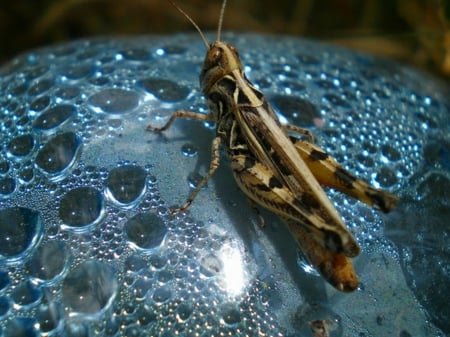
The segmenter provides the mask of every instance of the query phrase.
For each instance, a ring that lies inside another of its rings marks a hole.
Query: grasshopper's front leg
[[[214,118],[212,114],[207,115],[195,112],[182,110],[178,110],[174,112],[166,123],[166,124],[161,127],[155,127],[151,125],[147,125],[147,130],[151,131],[160,132],[167,130],[177,118],[191,119],[203,121],[210,121],[214,120]]]
[[[199,183],[190,195],[184,205],[179,208],[174,209],[170,212],[173,214],[186,210],[192,203],[201,189],[205,186],[208,181],[212,176],[216,170],[220,165],[220,159],[219,148],[221,141],[221,137],[215,137],[212,142],[211,157],[210,167],[206,175]]]
[[[203,188],[219,166],[220,162],[219,148],[221,141],[221,137],[217,137],[212,140],[211,159],[210,167],[205,177],[203,178],[192,192],[185,203],[181,207],[177,208],[171,210],[172,215],[179,212],[184,211],[189,208],[192,203],[201,189]],[[147,126],[147,130],[155,131],[160,132],[167,130],[177,118],[181,118],[192,119],[203,121],[208,121],[215,120],[211,114],[207,115],[189,111],[179,110],[174,112],[166,123],[166,124],[160,127]]]

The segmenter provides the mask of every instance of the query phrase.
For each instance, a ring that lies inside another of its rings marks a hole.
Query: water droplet
[[[239,310],[236,305],[237,304],[230,303],[226,303],[222,305],[220,314],[225,324],[230,325],[234,325],[238,324],[241,320],[241,316]]]
[[[6,161],[1,161],[0,164],[0,174],[5,174],[9,171],[10,167],[9,163]]]
[[[22,258],[24,253],[39,243],[43,230],[42,222],[38,212],[32,210],[27,208],[17,207],[13,207],[0,210],[0,261],[4,259],[10,262],[16,261]]]
[[[29,95],[33,96],[37,96],[43,93],[51,88],[54,84],[54,80],[52,78],[48,78],[36,82],[29,88],[28,93]]]
[[[376,180],[380,185],[382,188],[390,187],[396,184],[398,179],[397,178],[394,171],[389,167],[380,167],[376,176]]]
[[[389,161],[398,161],[400,158],[401,160],[401,155],[399,151],[395,148],[389,145],[383,145],[381,148],[382,155],[386,157]]]
[[[177,311],[177,320],[181,322],[183,322],[189,319],[189,318],[192,314],[194,309],[191,304],[187,303],[181,303],[177,308],[176,313]]]
[[[95,110],[99,110],[103,112],[115,114],[123,113],[131,111],[137,108],[139,104],[139,95],[135,92],[122,89],[115,88],[113,89],[106,89],[92,95],[89,99],[89,103],[93,106]]]
[[[39,151],[36,158],[36,165],[45,172],[57,176],[63,173],[67,169],[74,164],[76,157],[81,146],[81,140],[75,133],[67,132],[56,136],[49,140]]]
[[[167,263],[167,259],[165,256],[157,255],[152,255],[150,258],[150,262],[153,268],[157,269],[161,269],[164,268]]]
[[[98,221],[103,211],[103,197],[101,193],[95,189],[90,187],[81,187],[72,190],[65,194],[61,200],[59,208],[59,216],[64,223],[72,227],[82,227],[91,225]]]
[[[123,57],[125,59],[137,61],[149,61],[150,57],[150,53],[146,49],[136,48],[132,48],[121,51],[120,53]]]
[[[193,189],[197,187],[199,183],[203,180],[204,177],[198,173],[196,172],[192,172],[188,175],[187,179],[189,186]],[[206,185],[205,186],[206,188]]]
[[[76,115],[77,111],[73,105],[59,105],[42,112],[39,117],[37,117],[33,125],[34,128],[40,130],[49,130],[57,127],[62,124],[72,116]]]
[[[83,64],[69,65],[63,68],[61,72],[61,75],[66,77],[69,79],[73,80],[77,80],[81,79],[90,75],[94,72],[94,68],[91,63],[87,64]]]
[[[151,249],[160,246],[164,239],[167,233],[167,229],[163,221],[153,213],[142,213],[136,215],[127,221],[124,227],[127,236],[131,243],[143,249]]]
[[[138,166],[130,165],[114,168],[110,173],[107,180],[107,195],[111,196],[113,200],[120,204],[129,204],[135,201],[145,193],[146,179],[146,174],[145,170]]]
[[[198,151],[197,147],[189,143],[185,143],[181,148],[182,154],[187,157],[193,157],[197,155]]]
[[[32,135],[28,134],[24,135],[22,135],[14,138],[8,143],[7,148],[10,154],[14,156],[21,157],[28,155],[32,150],[34,145],[34,139]]]
[[[200,271],[204,276],[209,277],[215,276],[223,270],[223,263],[216,255],[212,254],[209,254],[205,256],[200,260]]]
[[[319,112],[317,108],[311,101],[292,96],[287,96],[277,95],[270,100],[277,109],[288,119],[290,123],[301,126],[314,126],[314,120],[321,117]]]
[[[8,312],[10,308],[10,304],[7,298],[5,297],[0,297],[0,319],[4,317]]]
[[[75,86],[63,86],[56,90],[55,95],[57,97],[68,100],[77,97],[80,93],[80,88],[79,88]]]
[[[328,93],[323,96],[323,99],[328,102],[334,107],[334,106],[346,108],[350,108],[351,107],[349,103],[345,100],[339,96],[334,94]]]
[[[31,283],[31,282],[27,281],[20,284],[12,291],[11,296],[12,300],[17,304],[21,306],[26,306],[32,304],[36,302],[41,298],[42,294],[41,290]]]
[[[63,244],[59,242],[52,241],[40,246],[33,254],[29,261],[27,261],[26,266],[32,276],[39,279],[44,280],[50,280],[54,278],[62,272],[66,264],[68,257],[68,253]]]
[[[305,54],[298,54],[297,57],[300,62],[304,65],[309,65],[307,66],[313,65],[320,64],[320,60],[313,56]]]
[[[8,196],[14,192],[16,188],[16,182],[13,178],[8,177],[0,179],[0,198]]]
[[[7,273],[3,271],[0,270],[0,290],[3,290],[10,282],[10,280]],[[0,223],[1,225],[1,221]]]
[[[140,324],[144,326],[156,321],[157,317],[155,313],[151,307],[149,306],[140,306],[136,311],[136,317]]]
[[[36,323],[34,319],[22,317],[19,316],[14,318],[7,323],[5,327],[3,337],[37,337],[38,334],[35,328]]]
[[[50,103],[51,100],[49,96],[43,96],[39,97],[32,102],[30,104],[30,110],[36,112],[44,110]]]
[[[132,255],[126,259],[124,266],[124,270],[127,272],[137,272],[142,269],[146,268],[146,261],[143,260],[141,256],[136,255]]]
[[[171,298],[172,294],[169,288],[165,287],[160,287],[154,291],[153,298],[153,299],[156,303],[160,304],[165,302]]]
[[[163,79],[159,78],[147,78],[139,81],[139,85],[145,89],[148,92],[152,94],[157,98],[164,101],[169,102],[175,102],[183,100],[186,98],[190,91],[187,87],[180,86],[179,84],[173,81]]]
[[[134,290],[134,295],[135,293],[136,298],[141,300],[145,298],[148,291],[153,288],[153,281],[150,279],[147,278],[143,279],[139,279],[135,282],[133,286]]]
[[[61,310],[56,303],[52,302],[54,303],[48,304],[44,303],[39,306],[36,315],[36,317],[39,323],[40,331],[47,333],[56,329],[59,323],[60,318],[61,314],[60,315]]]
[[[168,282],[173,278],[173,274],[171,271],[167,270],[160,270],[162,271],[158,272],[157,277],[158,282],[163,283],[163,284]]]
[[[158,53],[162,55],[167,54],[182,54],[186,52],[186,47],[179,45],[167,45],[162,48],[162,53]]]
[[[78,314],[95,314],[107,308],[112,302],[115,297],[118,286],[115,274],[111,267],[101,262],[95,261],[88,261],[79,265],[74,269],[68,273],[63,283],[62,290],[62,301],[65,307],[70,311],[69,315]]]
[[[18,173],[18,177],[21,183],[25,183],[23,184],[29,183],[33,180],[34,176],[34,172],[32,168],[22,168]]]
[[[76,321],[66,321],[64,325],[63,332],[62,336],[67,337],[89,337],[92,335],[89,331],[89,327],[87,323],[78,321],[74,320]]]

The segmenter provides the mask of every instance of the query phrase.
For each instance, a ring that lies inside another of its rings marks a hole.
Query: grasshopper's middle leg
[[[186,210],[192,203],[201,189],[203,188],[219,166],[220,162],[219,148],[221,141],[220,137],[216,137],[212,142],[211,157],[212,157],[209,170],[204,178],[203,178],[192,192],[185,203],[181,207],[173,209],[171,212],[173,214]],[[166,123],[166,124],[161,127],[154,127],[150,125],[147,126],[147,130],[155,131],[160,132],[167,130],[177,118],[181,118],[192,119],[203,121],[209,121],[213,120],[213,116],[210,114],[206,115],[199,113],[188,111],[183,110],[179,110],[174,112]]]
[[[306,137],[308,142],[312,144],[314,144],[314,136],[311,131],[308,130],[291,124],[285,124],[281,126],[284,131],[288,131],[299,134]]]
[[[174,209],[170,212],[173,214],[186,210],[192,203],[201,189],[205,186],[208,181],[212,176],[216,170],[220,165],[220,159],[219,148],[221,141],[221,137],[217,137],[213,139],[212,143],[211,156],[211,160],[210,167],[206,175],[199,183],[196,187],[191,193],[186,202],[179,208]]]

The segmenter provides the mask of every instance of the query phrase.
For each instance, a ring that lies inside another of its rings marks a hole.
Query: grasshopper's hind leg
[[[334,188],[361,201],[386,213],[395,208],[398,202],[398,198],[394,195],[385,191],[373,188],[365,182],[357,178],[337,163],[332,157],[319,147],[311,143],[291,137],[291,139],[296,149],[311,171],[318,182],[322,185]]]

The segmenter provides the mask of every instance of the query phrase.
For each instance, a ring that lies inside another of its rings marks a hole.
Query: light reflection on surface
[[[229,242],[230,243],[225,243],[219,252],[219,257],[223,263],[223,269],[220,281],[221,285],[229,297],[237,297],[243,294],[248,284],[248,279],[249,279],[241,250],[235,243]]]

